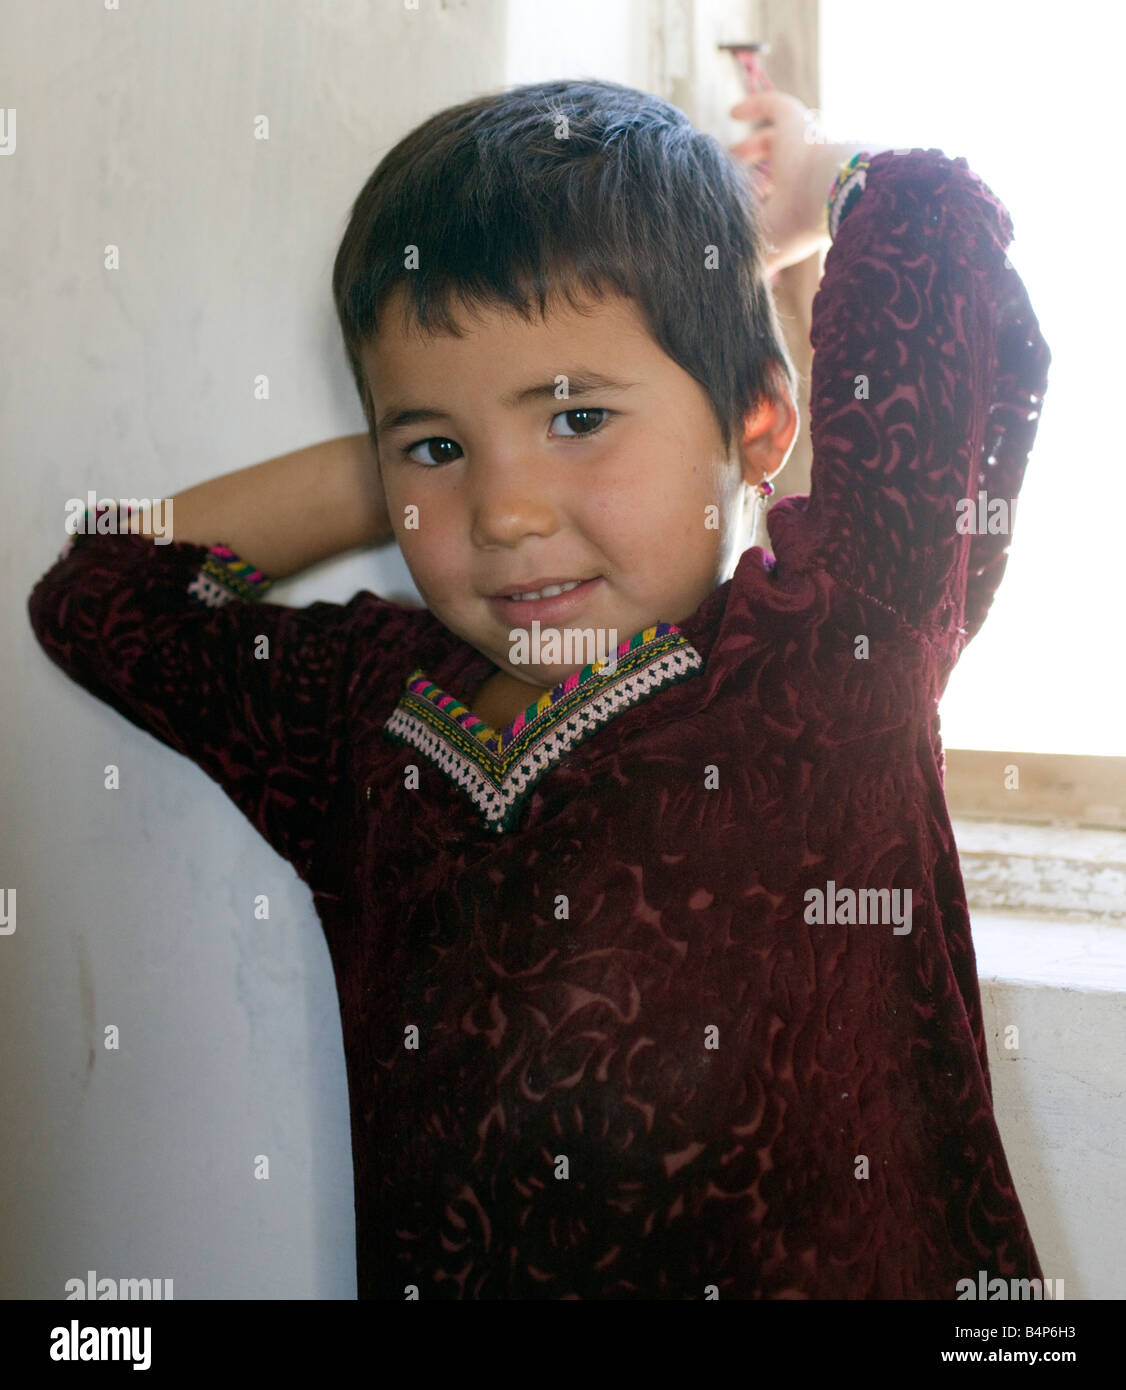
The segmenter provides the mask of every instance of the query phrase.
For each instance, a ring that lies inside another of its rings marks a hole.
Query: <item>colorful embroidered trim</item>
[[[210,548],[195,579],[189,587],[189,592],[209,606],[222,606],[233,598],[249,601],[259,601],[274,582],[261,571],[239,557],[227,545],[217,544]]]
[[[836,239],[840,224],[862,193],[866,185],[867,172],[870,166],[870,156],[865,152],[858,152],[841,166],[826,203],[826,215],[828,230],[831,238]]]
[[[414,745],[464,790],[477,807],[488,829],[502,834],[514,825],[524,802],[542,776],[579,743],[610,720],[665,687],[689,677],[703,667],[703,658],[676,625],[658,622],[619,645],[613,662],[593,662],[570,676],[525,709],[504,731],[496,732],[448,692],[435,685],[419,667],[411,672],[397,707],[382,730],[393,743]]]

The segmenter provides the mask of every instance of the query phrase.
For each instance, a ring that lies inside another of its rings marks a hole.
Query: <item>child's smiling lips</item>
[[[495,614],[506,623],[528,622],[534,619],[548,622],[567,617],[587,600],[601,576],[597,576],[580,582],[574,589],[545,598],[533,600],[523,600],[507,597],[513,593],[540,592],[544,588],[573,581],[567,578],[544,579],[517,587],[511,586],[489,597],[488,601]]]
[[[506,586],[503,590],[495,591],[489,596],[494,598],[509,597],[525,593],[542,592],[544,588],[575,582],[577,576],[567,576],[542,578],[530,581],[516,583]],[[584,579],[579,582],[589,582]]]

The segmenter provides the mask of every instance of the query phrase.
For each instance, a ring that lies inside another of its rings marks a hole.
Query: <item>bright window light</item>
[[[950,157],[963,156],[1009,209],[1016,233],[1009,254],[1021,275],[1053,358],[1040,426],[1020,498],[1008,568],[984,628],[962,655],[940,708],[947,747],[1077,754],[1126,755],[1126,586],[1123,582],[1126,450],[1116,408],[1125,402],[1120,337],[1126,309],[1118,251],[1123,229],[1117,92],[1126,26],[1126,7],[1096,3],[1062,6],[1030,0],[945,0],[941,6],[904,5],[901,0],[823,0],[821,7],[821,108],[830,139],[874,139],[893,147],[939,148]]]

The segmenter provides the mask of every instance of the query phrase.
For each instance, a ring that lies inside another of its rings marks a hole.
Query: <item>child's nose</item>
[[[479,455],[466,480],[466,503],[477,544],[513,544],[526,535],[547,535],[555,529],[555,516],[558,504],[557,487],[549,483],[529,459],[515,456],[485,460]]]

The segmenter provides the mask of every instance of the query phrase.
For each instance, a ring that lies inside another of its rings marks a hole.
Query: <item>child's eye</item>
[[[596,433],[604,426],[611,412],[602,408],[575,408],[560,413],[553,417],[553,421],[563,419],[569,416],[580,417],[600,416],[605,417],[594,422],[593,427],[580,427],[577,433],[564,434],[563,437],[577,438]],[[589,425],[589,418],[585,421],[580,422],[581,425]]]
[[[461,455],[460,446],[450,439],[443,437],[431,437],[415,443],[403,450],[404,456],[423,466],[436,466],[452,462]],[[574,423],[569,425],[570,432],[562,433],[560,437],[577,439],[592,435],[604,428],[612,412],[605,408],[587,408],[571,408],[552,417],[552,425],[556,421],[574,417]],[[415,450],[430,450],[429,457],[416,457]],[[443,448],[456,450],[458,454],[439,453]]]
[[[432,456],[428,459],[414,457],[414,453],[416,449],[450,446],[460,452],[460,447],[452,440],[442,437],[433,437],[417,442],[404,450],[405,456],[420,464],[442,464],[454,461],[451,456],[439,457]]]

